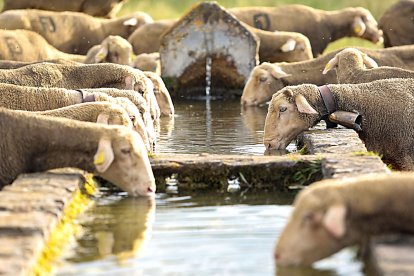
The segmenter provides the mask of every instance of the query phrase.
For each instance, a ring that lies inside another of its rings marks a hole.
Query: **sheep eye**
[[[125,149],[121,149],[121,153],[124,154],[130,154],[131,153],[131,149],[129,148]]]
[[[260,77],[259,80],[260,82],[264,82],[267,81],[267,77]]]
[[[280,112],[285,112],[287,109],[287,107],[285,106],[280,106],[279,109]]]

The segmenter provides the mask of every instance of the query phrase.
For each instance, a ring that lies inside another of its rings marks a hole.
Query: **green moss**
[[[51,275],[53,272],[53,263],[58,257],[62,255],[62,252],[69,239],[79,232],[80,226],[76,220],[79,214],[83,213],[91,204],[91,196],[95,194],[97,190],[97,185],[92,176],[89,174],[85,176],[85,182],[80,190],[76,191],[70,203],[64,209],[62,218],[56,227],[52,230],[36,263],[32,270],[32,275]]]

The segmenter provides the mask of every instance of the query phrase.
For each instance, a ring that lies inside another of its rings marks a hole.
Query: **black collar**
[[[336,111],[336,106],[335,99],[331,91],[327,85],[322,85],[324,86],[318,86],[318,89],[320,93],[326,110],[325,112],[321,114],[322,118],[325,118],[332,113]]]

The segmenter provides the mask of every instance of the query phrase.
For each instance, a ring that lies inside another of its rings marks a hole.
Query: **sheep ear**
[[[287,40],[280,48],[281,51],[284,52],[289,52],[294,51],[296,46],[296,42],[295,40],[290,38],[290,39]]]
[[[352,25],[352,29],[354,33],[358,36],[362,36],[365,32],[366,30],[366,26],[364,22],[360,16],[356,16],[358,17],[355,17],[353,22]]]
[[[108,54],[108,47],[105,45],[101,45],[101,46],[98,52],[96,53],[94,61],[96,62],[94,63],[99,63],[104,61]]]
[[[282,70],[279,66],[273,65],[271,65],[270,69],[270,73],[274,78],[279,79],[285,77],[291,76],[292,75],[288,74]]]
[[[123,25],[126,26],[136,26],[138,24],[138,20],[135,18],[131,18],[123,22]]]
[[[373,68],[377,68],[378,66],[377,62],[373,59],[367,55],[365,54],[362,55],[364,65],[369,69]]]
[[[346,231],[346,218],[347,210],[345,205],[341,204],[337,204],[337,205],[330,206],[329,208],[324,215],[322,220],[322,224],[328,232],[332,234],[335,238],[340,238],[344,236]]]
[[[330,60],[328,62],[325,66],[324,70],[323,70],[322,74],[327,74],[327,73],[338,65],[339,60],[337,55],[334,56],[336,57],[334,57]]]
[[[114,155],[110,139],[102,137],[99,142],[98,147],[98,149],[94,157],[94,164],[98,172],[102,173],[106,171],[112,163],[114,159]]]
[[[318,112],[311,106],[303,95],[300,94],[295,97],[295,102],[299,112],[301,113],[312,114],[318,114]]]
[[[105,124],[108,125],[109,123],[109,116],[108,114],[100,113],[97,118],[97,123],[101,124]]]

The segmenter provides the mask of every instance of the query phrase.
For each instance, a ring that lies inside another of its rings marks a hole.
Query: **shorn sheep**
[[[169,92],[164,83],[162,79],[158,74],[151,72],[144,72],[145,75],[152,81],[154,85],[154,89],[153,89],[156,99],[158,105],[160,109],[161,115],[166,116],[173,116],[174,114],[174,106]]]
[[[318,55],[322,54],[329,43],[344,37],[349,36],[357,37],[377,43],[382,43],[382,32],[378,28],[376,20],[368,10],[360,7],[356,8],[347,8],[335,11],[327,11],[315,9],[304,5],[284,5],[277,7],[240,7],[227,10],[241,21],[257,28],[269,31],[280,31],[297,32],[302,34],[309,38],[312,48],[313,56],[317,57]]]
[[[370,174],[347,178],[322,180],[311,185],[298,194],[293,204],[294,210],[279,238],[274,253],[276,264],[282,266],[309,265],[334,253],[345,247],[358,244],[366,244],[368,238],[376,235],[394,233],[414,233],[414,220],[411,204],[414,200],[414,173],[397,173]]]
[[[289,63],[264,63],[257,66],[253,69],[245,85],[241,99],[241,104],[246,106],[262,104],[271,99],[272,95],[282,88],[287,86],[308,83],[319,85],[330,83],[337,83],[337,78],[335,72],[331,71],[326,74],[322,74],[327,63],[342,50],[337,50],[309,61],[305,61]],[[414,45],[409,45],[380,49],[372,49],[356,48],[369,56],[380,66],[387,66],[398,67],[403,69],[414,70]]]
[[[131,65],[132,61],[132,57],[133,53],[131,44],[125,39],[119,36],[108,36],[98,45],[96,45],[89,49],[83,62],[87,64],[94,63],[104,63],[106,62],[119,64],[124,65]]]
[[[78,121],[69,119],[30,114],[26,112],[0,108],[0,133],[2,138],[0,142],[0,186],[9,185],[21,173],[39,172],[55,168],[70,167],[76,167],[97,174],[108,181],[116,185],[133,196],[154,196],[155,190],[155,181],[143,142],[137,133],[123,126],[107,126],[100,124]]]
[[[379,28],[383,30],[384,36],[384,47],[389,47],[414,44],[414,36],[412,35],[414,31],[413,21],[414,11],[414,0],[401,0],[397,1],[386,10],[379,20],[378,23]]]
[[[261,61],[277,62],[282,61],[292,62],[312,59],[313,55],[312,56],[311,46],[308,38],[300,33],[292,32],[283,32],[279,31],[271,32],[258,29],[245,24],[242,24],[260,40],[259,49],[259,56]],[[178,21],[170,19],[168,20],[161,20],[146,24],[136,29],[128,39],[132,45],[135,53],[138,54],[159,52],[162,36]]]
[[[294,32],[278,31],[270,32],[251,27],[246,24],[242,24],[260,40],[259,49],[259,58],[261,62],[294,62],[308,60],[312,59],[313,57],[311,46],[308,38],[300,33]]]
[[[136,56],[132,64],[133,67],[139,69],[143,71],[148,71],[156,73],[160,76],[161,72],[160,56],[159,52],[154,52],[152,53],[143,53]]]
[[[354,48],[347,48],[336,54],[326,65],[323,74],[325,74],[332,70],[336,69],[337,79],[338,83],[359,83],[370,82],[376,80],[391,78],[414,78],[414,71],[402,69],[396,67],[384,66],[378,67],[378,64],[366,54]]]
[[[153,21],[149,15],[143,12],[136,12],[126,16],[114,19],[109,19],[95,18],[86,14],[75,12],[57,12],[37,10],[11,10],[0,13],[0,25],[2,29],[10,30],[23,29],[35,31],[44,37],[53,46],[63,52],[77,54],[85,55],[92,46],[100,44],[104,39],[110,35],[118,35],[124,38],[128,38],[136,28],[142,25]]]
[[[24,9],[35,9],[57,11],[69,11],[82,12],[93,16],[113,18],[118,11],[126,0],[73,0],[69,1],[53,0],[39,0],[35,1],[27,0],[4,0],[3,11],[9,10]]]
[[[79,62],[83,62],[85,57],[80,55],[68,54],[58,50],[47,42],[42,36],[35,32],[26,30],[0,30],[0,52],[0,59],[5,60],[10,60],[28,62],[33,62],[52,59],[64,59]]]
[[[383,156],[384,161],[393,165],[393,168],[404,170],[414,170],[414,116],[414,98],[412,94],[414,90],[414,83],[412,79],[387,79],[358,84],[337,84],[328,86],[334,105],[329,108],[330,112],[337,110],[341,111],[358,112],[362,118],[360,126],[362,130],[358,132],[359,137],[363,140],[368,150],[376,152]],[[307,84],[287,87],[274,94],[270,103],[264,129],[264,144],[267,149],[283,149],[299,134],[315,125],[329,113],[317,85]]]

